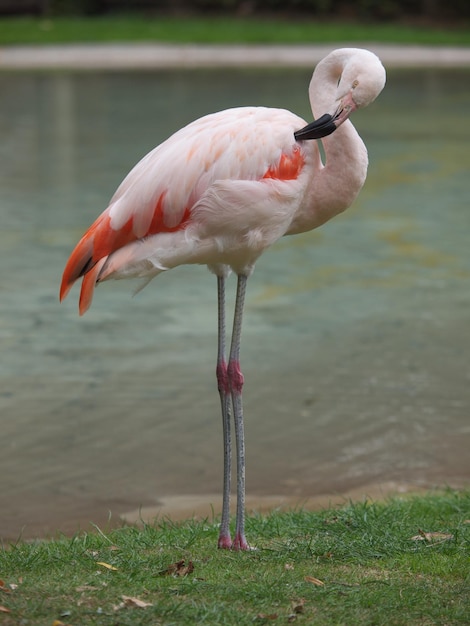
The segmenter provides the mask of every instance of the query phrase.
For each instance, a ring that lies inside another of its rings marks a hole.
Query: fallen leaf
[[[291,604],[293,613],[298,614],[302,614],[304,611],[305,599],[302,598],[300,599],[292,602]]]
[[[186,576],[190,574],[194,571],[194,566],[192,561],[188,561],[187,566],[184,559],[170,565],[165,569],[158,573],[161,575],[169,575],[182,577]]]
[[[116,605],[112,608],[116,611],[125,608],[145,608],[153,605],[152,604],[144,601],[136,597],[132,597],[123,595],[121,596],[123,601],[118,605]]]
[[[256,619],[261,620],[274,620],[278,618],[278,614],[275,613],[271,614],[267,614],[261,613],[256,616]]]
[[[314,577],[310,576],[307,576],[303,579],[307,582],[309,582],[317,586],[324,586],[325,583],[322,581]]]
[[[108,569],[109,570],[117,571],[118,569],[118,568],[112,565],[105,562],[97,562],[97,565],[99,565]]]
[[[6,613],[10,613],[12,611],[6,607],[2,605],[0,605],[0,612]]]
[[[434,532],[426,532],[420,529],[418,531],[419,534],[412,537],[411,540],[418,541],[437,542],[441,542],[455,538],[453,535],[448,533]]]
[[[128,606],[129,606],[141,608],[145,608],[153,605],[152,604],[139,599],[135,597],[131,597],[123,595],[122,598],[127,607]]]
[[[12,583],[6,584],[4,580],[0,580],[0,591],[2,591],[6,593],[8,593],[17,589],[18,588],[18,584]]]

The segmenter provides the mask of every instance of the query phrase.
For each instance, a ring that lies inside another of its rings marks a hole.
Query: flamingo
[[[219,549],[250,550],[245,533],[245,450],[242,395],[244,379],[240,366],[240,341],[247,280],[259,256],[281,236],[300,233],[317,228],[350,206],[365,183],[368,164],[367,149],[349,119],[352,112],[373,102],[385,86],[385,71],[378,57],[367,49],[344,48],[333,51],[317,64],[310,83],[309,96],[315,121],[309,124],[288,110],[259,107],[233,108],[205,116],[184,127],[150,152],[133,168],[118,188],[107,207],[85,233],[71,254],[64,270],[60,292],[61,302],[76,280],[83,276],[79,301],[79,312],[82,316],[91,304],[95,286],[105,280],[137,277],[144,278],[144,286],[158,274],[182,264],[205,264],[217,279],[218,307],[218,344],[216,374],[222,414],[224,460],[222,509],[218,545]],[[232,270],[237,276],[237,288],[231,341],[227,362],[226,351],[225,282]],[[231,540],[230,521],[232,411],[236,444],[237,478],[237,498],[235,536]],[[323,139],[324,164],[317,143],[317,139]]]

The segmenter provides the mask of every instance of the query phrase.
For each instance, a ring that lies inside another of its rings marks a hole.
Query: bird
[[[347,209],[356,198],[365,181],[368,167],[367,149],[348,117],[355,111],[372,103],[383,89],[386,79],[385,69],[377,56],[368,49],[343,48],[332,51],[315,66],[309,87],[309,97],[314,121],[309,123],[289,110],[264,107],[237,107],[206,115],[181,128],[140,160],[120,184],[107,207],[88,229],[73,250],[64,269],[60,291],[61,302],[76,281],[82,277],[78,314],[83,315],[90,306],[96,285],[109,279],[142,278],[144,286],[158,274],[183,264],[205,264],[217,279],[218,325],[216,376],[222,416],[223,444],[223,499],[217,547],[222,549],[251,550],[245,531],[245,447],[242,393],[244,378],[240,364],[240,348],[243,314],[247,282],[260,255],[281,237],[313,230]],[[226,280],[232,272],[238,277],[231,339],[229,345],[226,335],[225,292]],[[236,497],[235,532],[232,541],[230,511],[232,460],[232,420],[236,447]]]

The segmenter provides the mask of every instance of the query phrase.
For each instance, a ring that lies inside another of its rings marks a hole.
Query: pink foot
[[[242,550],[246,551],[251,549],[244,535],[237,532],[235,539],[231,547],[234,551]]]

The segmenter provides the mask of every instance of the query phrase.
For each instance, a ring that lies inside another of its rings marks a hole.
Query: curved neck
[[[309,97],[312,111],[315,118],[319,117],[323,114],[329,112],[335,101],[336,90],[339,79],[345,66],[346,60],[336,51],[329,55],[317,64],[312,76],[309,87]]]
[[[332,216],[344,210],[353,202],[363,185],[367,174],[368,160],[367,149],[351,122],[347,120],[333,133],[322,140],[326,162],[321,170],[317,172],[316,191],[320,185],[322,194],[329,197],[329,204]],[[313,113],[316,118],[325,113],[332,113],[335,108],[337,85],[346,65],[351,58],[353,49],[341,49],[331,54],[318,64],[313,74],[309,88],[309,96]]]

